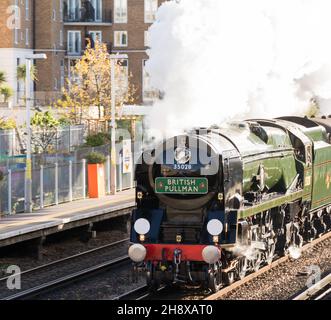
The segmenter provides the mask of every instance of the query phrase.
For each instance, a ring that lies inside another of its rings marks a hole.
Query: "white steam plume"
[[[324,0],[182,0],[165,2],[159,10],[156,21],[150,29],[150,49],[148,53],[150,57],[147,68],[152,80],[152,85],[165,93],[164,99],[156,103],[148,120],[151,127],[170,133],[174,133],[193,126],[206,126],[234,118],[261,117],[271,117],[295,114],[304,114],[308,107],[312,98],[321,97],[323,112],[331,113],[330,101],[331,95],[331,1]]]

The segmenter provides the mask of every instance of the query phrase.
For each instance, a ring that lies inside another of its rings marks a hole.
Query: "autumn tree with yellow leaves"
[[[92,107],[98,109],[98,120],[109,120],[111,117],[111,89],[112,85],[111,80],[111,66],[110,55],[108,52],[106,44],[96,41],[93,49],[89,41],[87,47],[83,55],[71,69],[71,77],[66,79],[66,85],[62,90],[63,95],[62,99],[57,101],[57,107],[61,108],[66,117],[69,117],[72,123],[76,124],[80,124],[90,117]],[[127,75],[127,69],[122,65],[123,61],[119,61],[115,66],[116,92],[116,107],[117,115],[124,104],[133,104],[135,89],[130,83],[131,75]]]

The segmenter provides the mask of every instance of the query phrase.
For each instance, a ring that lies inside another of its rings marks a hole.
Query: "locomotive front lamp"
[[[139,244],[134,244],[129,248],[128,253],[129,256],[133,261],[138,263],[143,261],[145,258],[147,253],[146,249],[143,245]]]
[[[140,242],[144,242],[145,240],[145,235],[141,234],[140,236],[139,234],[139,238]]]
[[[219,241],[219,236],[213,236],[213,241],[216,245]]]
[[[206,246],[202,251],[202,256],[204,261],[209,264],[213,264],[217,262],[221,257],[221,252],[219,248],[215,246],[213,246],[209,245],[211,246]]]
[[[176,242],[178,243],[182,242],[182,235],[178,234],[176,236]]]
[[[217,236],[221,234],[223,230],[223,225],[221,221],[217,219],[211,219],[207,224],[207,230],[209,234],[213,236]]]
[[[134,230],[140,235],[145,235],[149,232],[150,228],[150,224],[148,220],[144,218],[140,218],[139,220],[138,218],[134,224]]]
[[[141,192],[137,192],[137,197],[138,199],[142,199],[143,197],[143,193]]]

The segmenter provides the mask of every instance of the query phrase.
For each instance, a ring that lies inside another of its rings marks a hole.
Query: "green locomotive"
[[[295,117],[284,117],[276,119],[256,119],[233,123],[221,128],[197,129],[164,142],[158,147],[143,154],[136,168],[137,187],[136,192],[137,207],[132,214],[131,244],[129,255],[137,267],[145,267],[148,283],[152,286],[165,282],[182,282],[203,283],[215,292],[223,285],[245,276],[247,272],[257,271],[263,264],[271,263],[275,255],[285,255],[291,247],[299,247],[331,229],[331,117],[318,119]]]

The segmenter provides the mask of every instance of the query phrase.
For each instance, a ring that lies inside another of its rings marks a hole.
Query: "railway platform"
[[[115,195],[111,195],[96,199],[84,199],[58,205],[37,210],[32,213],[28,213],[11,215],[0,218],[0,247],[8,246],[17,243],[35,239],[37,245],[42,245],[45,238],[49,235],[74,228],[86,226],[88,231],[91,231],[94,223],[129,214],[135,205],[135,190],[132,189],[120,192]]]

